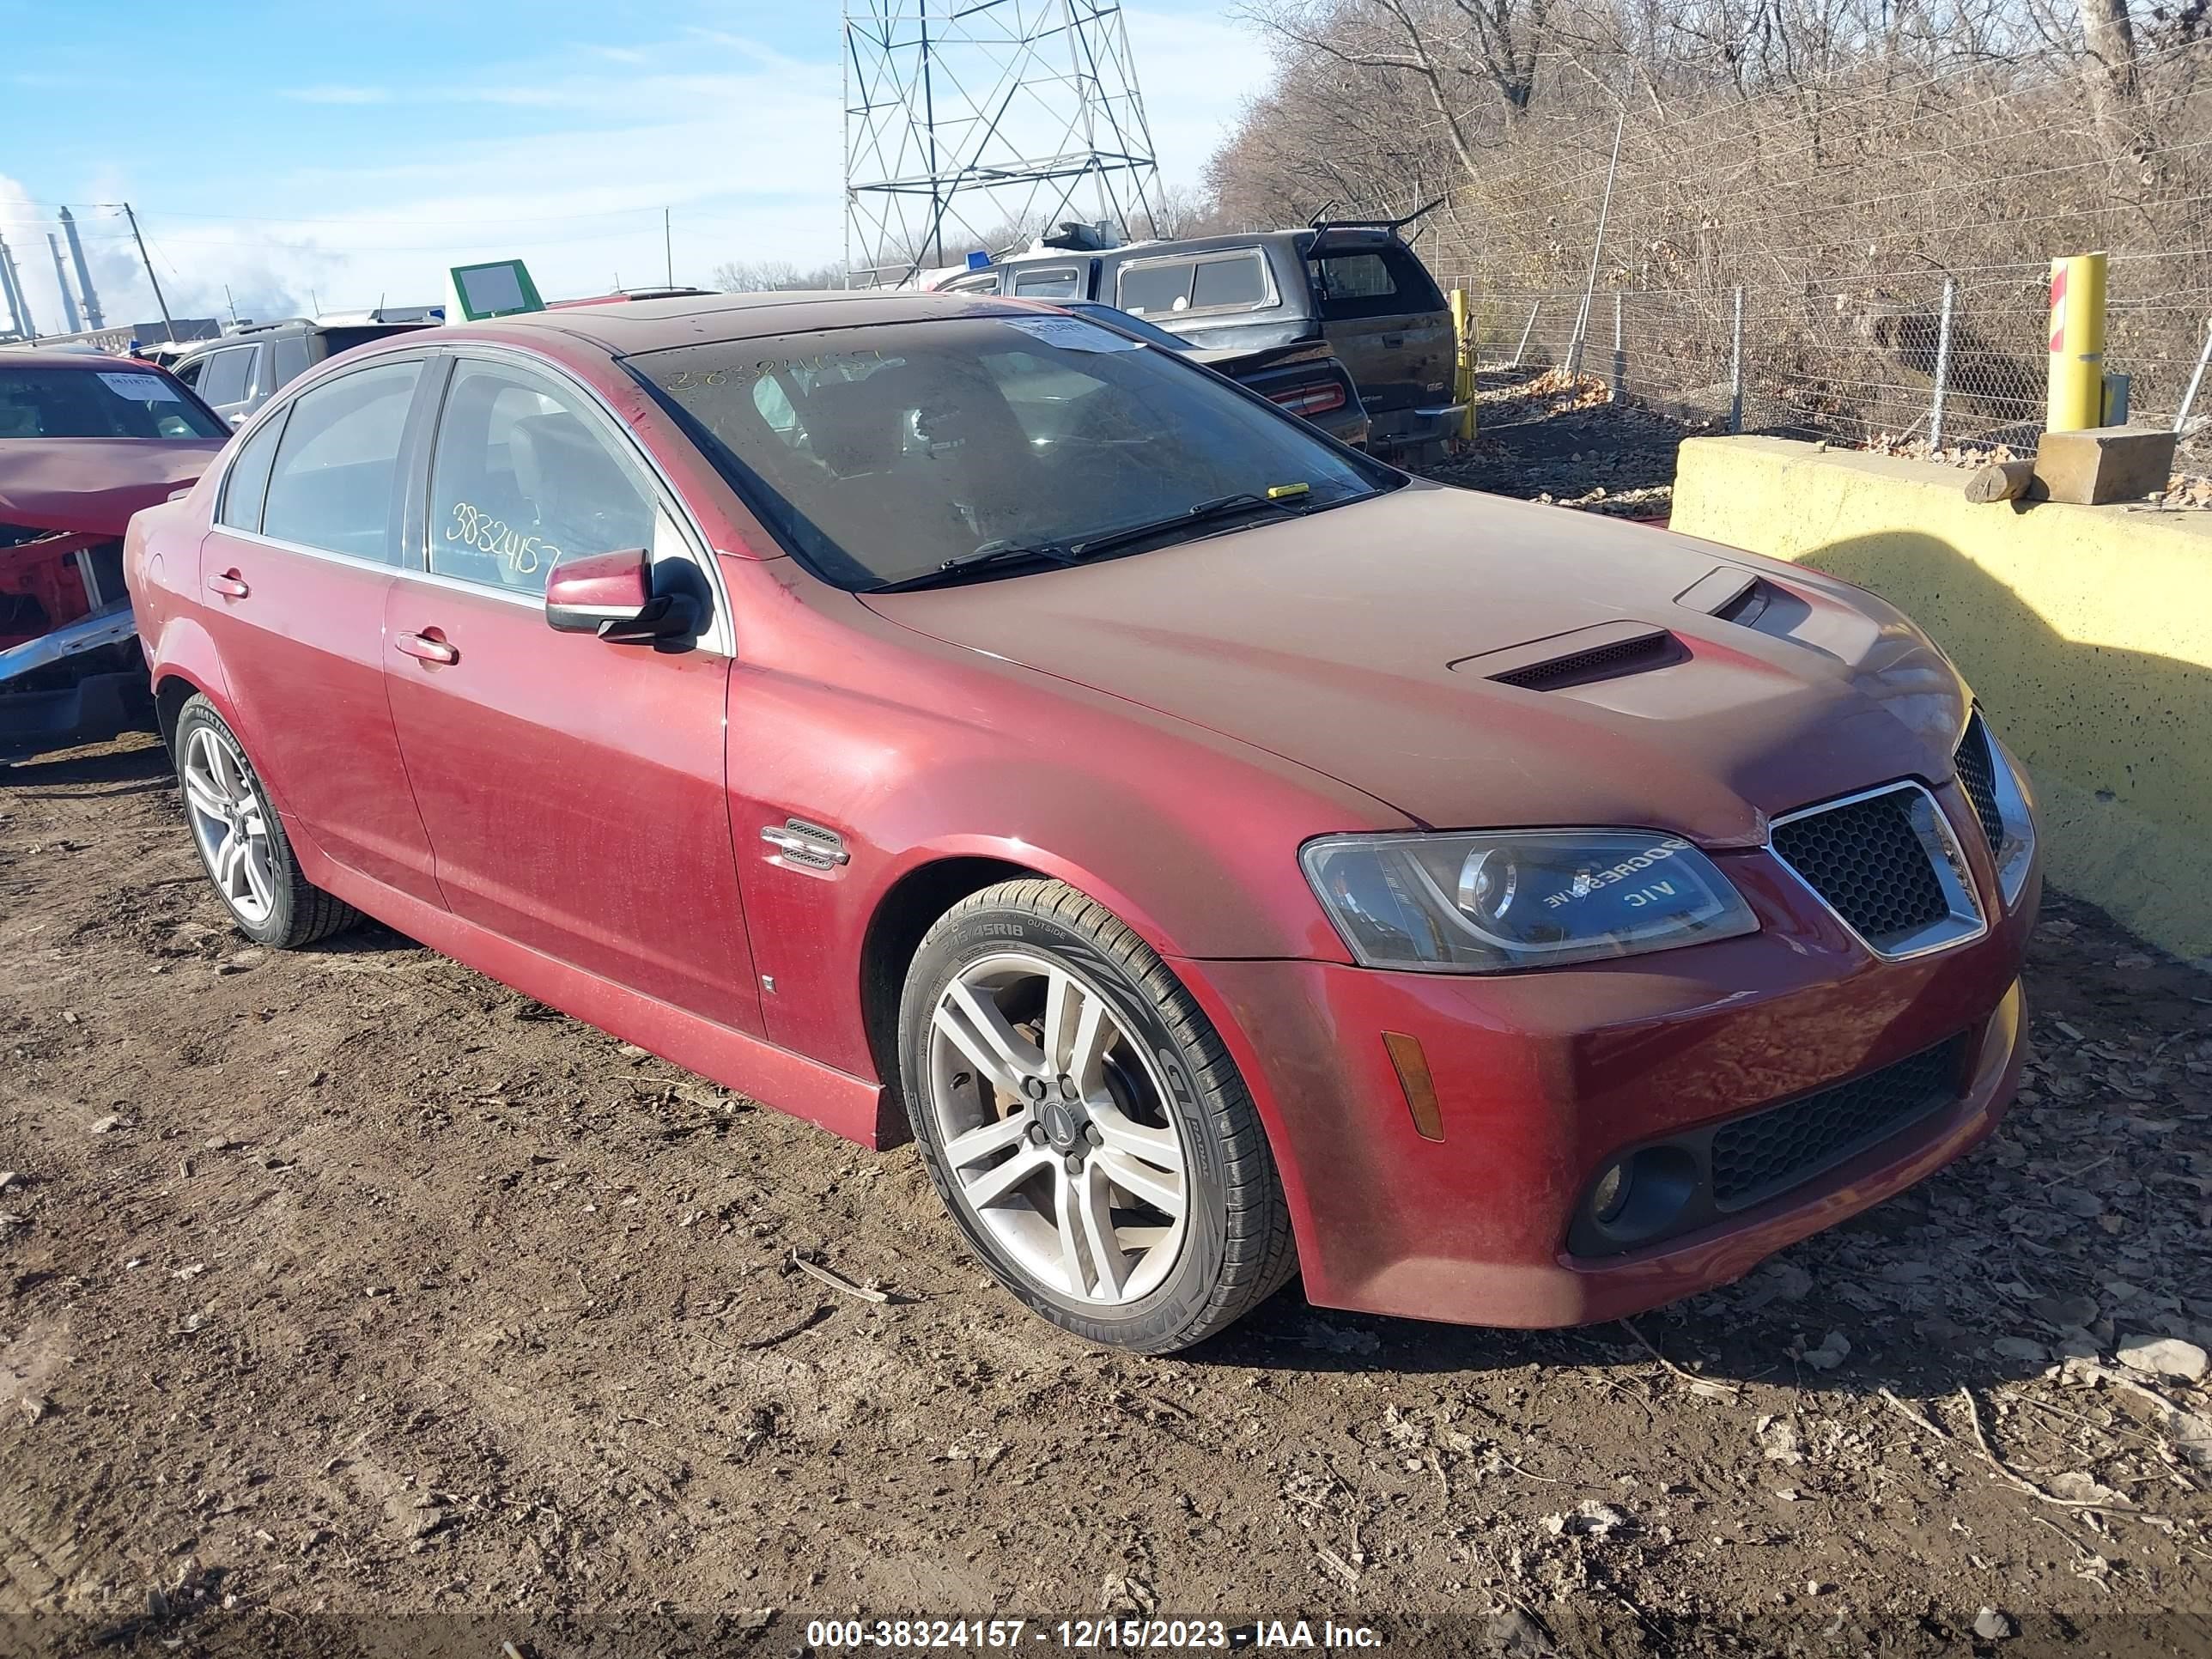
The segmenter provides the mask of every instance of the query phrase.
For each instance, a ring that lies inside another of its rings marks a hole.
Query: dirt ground
[[[2038,934],[2030,981],[2039,1054],[2023,1101],[1994,1142],[1952,1170],[1722,1291],[1623,1325],[1539,1335],[1467,1330],[1313,1310],[1293,1288],[1227,1338],[1173,1361],[1090,1352],[1022,1312],[965,1260],[911,1151],[872,1155],[737,1099],[376,927],[296,955],[242,949],[198,871],[161,750],[134,739],[0,774],[0,1652],[793,1654],[825,1615],[1024,1616],[1057,1649],[1057,1620],[1115,1613],[1365,1623],[1401,1652],[1739,1652],[2190,1651],[2212,1637],[2212,1425],[2201,1388],[2119,1364],[2114,1350],[2146,1334],[2212,1346],[2212,976],[2144,949],[2085,908],[2054,899]],[[868,1300],[791,1266],[795,1249],[890,1300]]]

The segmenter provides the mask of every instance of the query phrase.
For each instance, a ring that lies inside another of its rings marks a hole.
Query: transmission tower
[[[843,15],[847,228],[846,264],[854,286],[899,285],[924,268],[944,265],[1012,224],[1030,230],[1073,218],[1101,222],[1120,237],[1149,217],[1158,185],[1155,162],[1121,5],[1104,0],[846,0]]]

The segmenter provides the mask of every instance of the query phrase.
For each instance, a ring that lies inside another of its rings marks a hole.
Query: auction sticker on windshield
[[[1067,349],[1096,352],[1137,350],[1141,343],[1081,319],[1060,316],[1048,317],[995,318],[1045,343]]]
[[[181,401],[177,390],[163,377],[157,374],[133,372],[100,372],[99,377],[111,390],[127,398],[142,401]]]

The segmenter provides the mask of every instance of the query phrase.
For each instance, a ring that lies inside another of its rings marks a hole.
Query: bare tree
[[[787,260],[726,261],[715,266],[711,278],[716,289],[735,293],[839,289],[845,283],[842,267],[827,264],[804,269]]]

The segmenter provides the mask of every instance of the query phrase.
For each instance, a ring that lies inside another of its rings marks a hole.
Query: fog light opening
[[[1616,1160],[1600,1175],[1585,1200],[1583,1212],[1589,1223],[1620,1248],[1660,1237],[1674,1229],[1696,1195],[1705,1178],[1699,1159],[1688,1149],[1680,1145],[1664,1144],[1643,1148]]]

